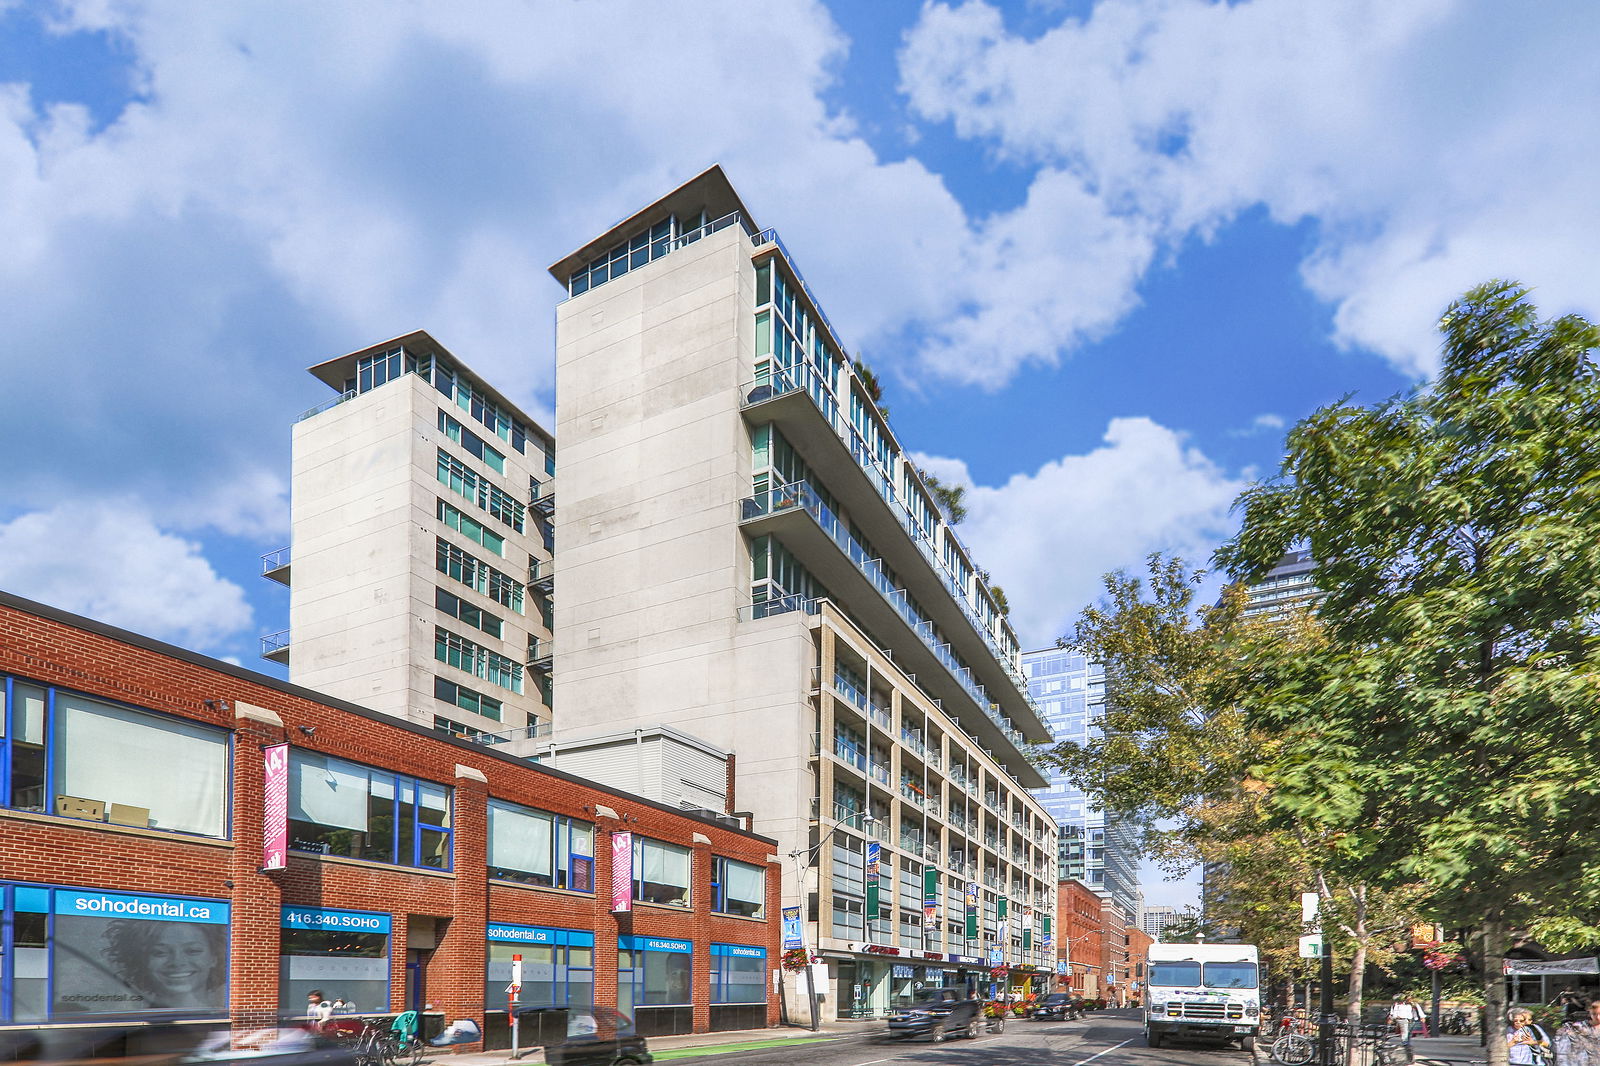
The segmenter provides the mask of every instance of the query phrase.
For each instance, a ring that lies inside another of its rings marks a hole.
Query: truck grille
[[[1168,1010],[1170,1015],[1178,1017],[1205,1019],[1243,1019],[1243,1009],[1241,1005],[1233,1004],[1190,1002],[1169,1004]]]

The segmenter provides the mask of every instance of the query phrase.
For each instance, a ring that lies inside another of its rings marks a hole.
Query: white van
[[[1260,1024],[1259,953],[1253,945],[1217,944],[1157,944],[1150,945],[1146,966],[1145,1035],[1149,1047],[1158,1048],[1168,1036],[1237,1041],[1245,1051],[1253,1051]]]

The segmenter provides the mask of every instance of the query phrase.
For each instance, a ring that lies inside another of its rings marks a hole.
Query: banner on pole
[[[287,865],[289,770],[289,745],[285,743],[263,747],[264,770],[263,851],[261,870],[285,869]]]
[[[614,832],[611,837],[612,853],[611,892],[611,912],[616,913],[631,912],[633,884],[632,853],[632,832]]]
[[[801,921],[801,909],[797,906],[782,907],[782,948],[786,951],[805,947]]]

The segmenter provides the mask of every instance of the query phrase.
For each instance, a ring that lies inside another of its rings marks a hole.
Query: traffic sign
[[[1299,937],[1299,958],[1320,958],[1323,954],[1323,938],[1321,933]]]
[[[520,984],[514,983],[507,985],[505,990],[506,994],[514,998],[520,995]]]

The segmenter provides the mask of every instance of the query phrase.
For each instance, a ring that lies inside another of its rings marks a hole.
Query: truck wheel
[[[1245,1051],[1253,1054],[1255,1048],[1256,1040],[1255,1036],[1246,1036],[1241,1039],[1241,1048]]]
[[[1148,1047],[1158,1049],[1162,1046],[1163,1040],[1163,1035],[1159,1033],[1147,1031],[1146,1036],[1146,1042]]]

